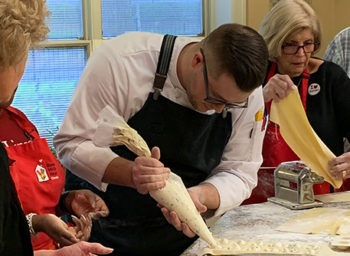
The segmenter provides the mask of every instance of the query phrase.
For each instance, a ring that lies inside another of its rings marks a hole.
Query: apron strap
[[[169,35],[168,34],[163,37],[160,53],[158,60],[157,71],[156,69],[155,77],[153,85],[154,91],[153,100],[157,100],[159,95],[163,88],[167,75],[173,50],[174,45],[176,37],[177,36]]]

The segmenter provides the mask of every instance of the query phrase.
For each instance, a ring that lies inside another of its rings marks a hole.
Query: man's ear
[[[201,67],[204,63],[204,58],[200,51],[196,51],[198,52],[195,52],[194,57],[193,55],[191,66],[192,64],[192,68],[194,68],[198,65],[201,65]]]

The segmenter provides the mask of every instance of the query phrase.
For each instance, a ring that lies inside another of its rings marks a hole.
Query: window
[[[82,5],[82,0],[47,0],[47,5],[51,13],[48,22],[50,28],[50,32],[48,36],[48,40],[72,39],[76,39],[83,38]]]
[[[86,52],[84,47],[60,47],[56,48],[46,48],[39,51],[35,50],[31,50],[28,57],[27,66],[23,77],[17,91],[13,105],[23,111],[36,126],[41,136],[47,138],[50,145],[52,145],[52,139],[59,127],[69,104],[77,82],[84,68],[86,61]]]
[[[91,51],[101,43],[103,38],[107,39],[129,31],[142,31],[191,36],[203,35],[203,0],[197,0],[72,0],[47,0],[47,4],[51,14],[48,20],[50,31],[47,41],[43,43],[43,48],[39,50],[31,50],[28,57],[27,67],[16,94],[13,105],[23,111],[36,126],[41,136],[47,138],[48,143],[52,147],[52,140],[60,125],[71,100],[72,96]]]
[[[168,33],[178,35],[195,36],[203,34],[202,9],[203,11],[202,0],[152,0],[121,0],[117,1],[113,0],[101,0],[102,20],[102,33],[104,38],[112,37],[130,31],[144,31],[164,34]]]

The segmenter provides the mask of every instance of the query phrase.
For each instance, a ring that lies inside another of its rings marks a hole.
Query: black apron
[[[21,207],[17,194],[15,186],[10,174],[9,165],[9,159],[6,150],[0,141],[0,256],[33,256],[33,251],[29,231],[26,219]]]
[[[163,42],[156,75],[159,79],[155,78],[155,93],[150,93],[144,105],[127,123],[138,132],[147,143],[150,149],[155,146],[160,147],[161,157],[160,161],[173,172],[181,176],[186,187],[194,186],[205,180],[211,172],[220,162],[225,147],[231,135],[232,127],[231,112],[224,119],[221,114],[205,115],[197,112],[173,102],[157,93],[163,87],[168,69],[175,37],[166,35]],[[115,249],[114,255],[168,255],[180,255],[196,238],[189,238],[168,223],[157,206],[157,202],[148,195],[142,195],[132,188],[114,185],[108,185],[107,191],[103,193],[95,190],[105,201],[110,210],[110,216],[94,222],[90,241],[95,241]],[[118,146],[110,148],[120,156],[133,161],[136,156],[124,146]]]

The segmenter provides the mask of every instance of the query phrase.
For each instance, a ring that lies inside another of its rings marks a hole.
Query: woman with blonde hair
[[[315,132],[334,154],[338,156],[329,163],[330,172],[335,177],[350,178],[350,153],[344,153],[343,144],[343,138],[350,138],[350,106],[349,102],[350,92],[350,81],[345,72],[336,64],[314,57],[314,53],[319,49],[321,40],[320,24],[316,14],[309,4],[302,0],[281,0],[275,4],[262,21],[259,32],[266,41],[269,52],[269,63],[267,75],[263,87],[263,92],[266,108],[269,113],[271,101],[278,101],[286,97],[290,92],[297,85],[303,105],[310,123]],[[273,122],[269,121],[264,141],[263,150],[264,161],[259,172],[258,186],[254,189],[250,198],[244,203],[251,203],[264,202],[269,197],[274,195],[273,169],[278,166],[281,162],[297,160],[299,159],[282,138],[278,128]],[[332,192],[333,188],[325,182],[314,186],[314,192],[318,194]]]
[[[33,255],[33,250],[30,241],[29,231],[33,234],[32,242],[36,255],[91,255],[90,253],[106,254],[114,251],[101,245],[78,241],[87,239],[90,233],[91,225],[90,216],[108,215],[108,209],[101,198],[89,191],[72,191],[64,194],[62,203],[58,206],[65,181],[63,169],[50,150],[45,139],[40,137],[35,127],[20,110],[10,106],[14,98],[16,90],[24,72],[29,49],[44,39],[49,30],[44,21],[48,13],[44,0],[0,0],[0,36],[1,40],[0,51],[0,187],[0,255]],[[63,210],[83,217],[77,222],[78,226],[70,229],[56,214]],[[57,249],[55,241],[68,246],[57,250],[39,250],[42,249]],[[24,216],[22,209],[27,216],[27,220]]]

